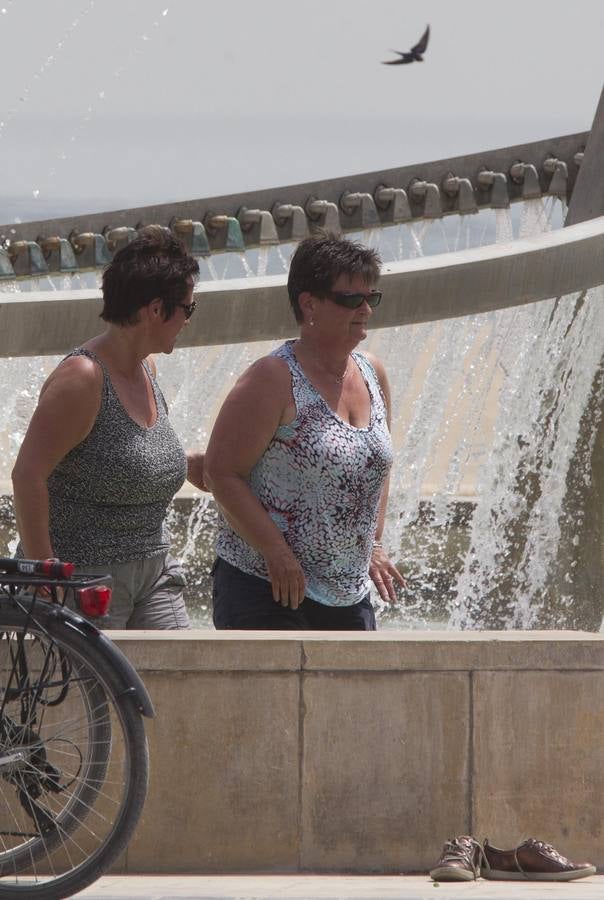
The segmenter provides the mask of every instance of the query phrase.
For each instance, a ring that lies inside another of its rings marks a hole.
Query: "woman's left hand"
[[[369,574],[382,600],[391,603],[396,602],[397,598],[394,583],[395,582],[402,587],[406,587],[406,582],[396,567],[391,561],[384,549],[377,545],[373,547],[369,569]]]

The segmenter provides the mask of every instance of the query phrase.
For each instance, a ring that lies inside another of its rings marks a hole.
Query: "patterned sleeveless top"
[[[331,606],[349,606],[358,602],[368,593],[370,581],[368,571],[382,488],[393,460],[392,446],[387,424],[385,405],[375,370],[360,352],[351,354],[368,387],[371,404],[370,422],[367,428],[356,428],[337,416],[304,374],[294,354],[294,341],[288,341],[272,353],[288,362],[297,416],[292,423],[279,426],[267,449],[250,473],[249,485],[280,530],[300,563],[306,579],[306,595],[318,602]],[[268,579],[264,557],[251,547],[221,518],[217,549],[217,555],[244,572]]]
[[[99,364],[104,372],[101,406],[92,429],[86,438],[63,458],[48,478],[50,509],[50,538],[56,557],[82,565],[107,565],[156,556],[169,550],[169,537],[165,521],[167,507],[186,478],[186,457],[182,446],[170,424],[165,400],[146,362],[142,363],[152,384],[157,412],[156,422],[149,428],[138,425],[128,414],[120,402],[105,366],[91,351],[79,347],[68,356],[86,356]]]

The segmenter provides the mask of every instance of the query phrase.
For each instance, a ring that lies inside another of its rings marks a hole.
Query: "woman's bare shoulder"
[[[238,383],[246,386],[253,387],[262,385],[271,384],[276,387],[283,386],[288,388],[291,382],[288,363],[283,359],[273,355],[269,355],[260,358],[249,366],[247,370],[240,376]]]
[[[270,422],[279,417],[290,400],[291,394],[291,380],[287,363],[278,357],[267,356],[259,359],[253,363],[244,371],[228,394],[222,406],[219,418],[231,417],[235,416],[240,422],[250,418],[257,421],[264,416]]]
[[[359,351],[361,355],[369,362],[374,369],[378,377],[381,381],[386,378],[386,371],[384,366],[382,362],[378,357],[371,353],[364,351]]]
[[[362,354],[373,368],[377,378],[381,390],[386,402],[387,409],[390,410],[390,389],[389,382],[385,367],[380,359],[371,353],[364,353]]]
[[[41,392],[41,396],[51,388],[53,393],[58,391],[88,396],[90,392],[101,388],[103,380],[103,373],[99,364],[89,357],[82,355],[66,357],[51,373],[44,384]]]

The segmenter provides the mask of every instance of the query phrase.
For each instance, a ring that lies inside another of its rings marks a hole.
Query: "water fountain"
[[[9,470],[43,379],[65,350],[91,332],[98,305],[98,276],[103,257],[134,232],[133,223],[155,221],[172,226],[201,257],[202,275],[198,298],[207,310],[185,334],[191,346],[157,362],[175,426],[188,446],[203,446],[221,400],[238,372],[294,329],[283,299],[284,273],[293,242],[317,224],[343,230],[378,248],[383,255],[385,299],[365,347],[383,358],[392,380],[397,458],[385,539],[407,575],[410,587],[397,609],[381,609],[381,625],[399,627],[599,627],[602,611],[598,599],[578,595],[577,558],[583,503],[569,502],[572,485],[587,482],[598,417],[585,412],[598,406],[598,377],[604,348],[604,311],[593,249],[586,255],[587,240],[601,240],[596,226],[575,241],[560,232],[587,138],[580,135],[398,170],[264,192],[4,228],[5,253],[15,272],[29,271],[30,277],[4,277],[7,322],[27,321],[35,333],[21,327],[19,357],[9,358],[18,331],[9,326],[0,353],[10,401],[0,411],[1,481],[6,494]],[[197,622],[207,623],[208,568],[215,511],[207,498],[184,497],[176,503],[171,518],[180,535],[178,548],[188,564]],[[541,254],[540,288],[519,276],[533,253]],[[70,333],[52,337],[50,306],[69,315]],[[76,273],[61,265],[60,241],[68,238],[75,251]],[[582,245],[582,264],[564,265],[566,248]],[[518,252],[502,289],[501,269]],[[421,304],[407,285],[419,277]],[[36,349],[55,355],[22,358]],[[40,254],[53,271],[41,271]],[[454,275],[472,264],[472,275]],[[260,313],[245,318],[245,305]],[[554,284],[570,291],[558,297]]]
[[[575,135],[459,158],[264,192],[0,227],[0,368],[6,385],[0,413],[0,553],[12,538],[8,474],[42,380],[64,353],[99,328],[98,263],[146,221],[173,228],[200,256],[202,275],[196,298],[204,314],[195,316],[180,350],[159,365],[176,426],[190,443],[203,444],[221,396],[242,366],[294,331],[283,282],[292,245],[319,224],[357,236],[384,252],[384,300],[366,344],[387,362],[396,398],[397,475],[386,537],[409,576],[410,589],[397,613],[381,611],[381,625],[518,628],[599,626],[602,570],[604,443],[601,423],[604,259],[603,180],[599,177],[604,117],[598,114],[591,136]],[[549,840],[601,865],[601,723],[597,712],[602,686],[602,635],[387,632],[363,640],[224,635],[116,636],[151,688],[163,726],[149,731],[155,775],[145,820],[129,848],[125,871],[368,871],[418,871],[432,864],[430,844],[438,834],[491,832],[494,794],[506,800],[497,806],[497,827],[504,843],[547,828]],[[203,598],[215,510],[208,499],[182,495],[171,513],[180,551],[188,562],[199,621],[208,620]],[[75,128],[55,164],[66,162]],[[95,0],[80,0],[83,10],[95,8]],[[184,748],[174,768],[174,747]],[[145,45],[141,34],[131,58]]]

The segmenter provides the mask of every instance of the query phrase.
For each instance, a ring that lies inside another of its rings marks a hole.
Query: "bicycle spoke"
[[[129,697],[114,694],[115,672],[108,651],[75,628],[63,628],[68,612],[58,614],[55,606],[22,593],[8,592],[2,584],[0,570],[0,900],[46,900],[73,895],[87,885],[123,851],[137,821],[144,800],[147,778],[147,749],[140,713]]]

